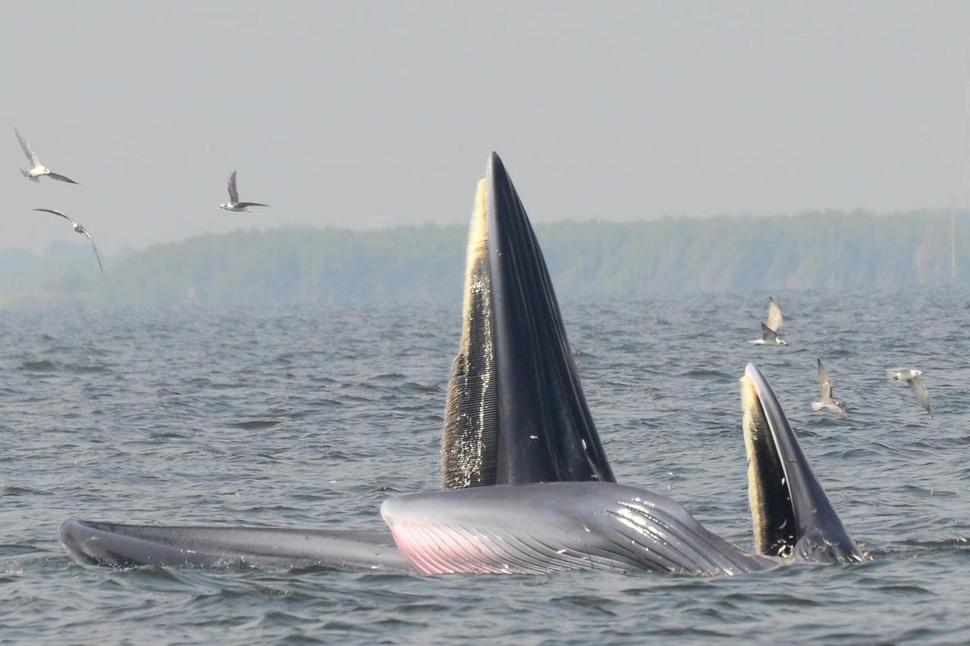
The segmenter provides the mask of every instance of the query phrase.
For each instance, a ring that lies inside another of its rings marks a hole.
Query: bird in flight
[[[820,360],[821,359],[817,359],[817,369],[818,383],[821,395],[821,401],[815,401],[811,402],[812,411],[827,410],[835,413],[840,416],[845,416],[846,412],[842,403],[834,398],[832,386],[827,371]]]
[[[103,272],[103,264],[100,252],[91,234],[79,223],[63,212],[55,209],[39,208],[35,208],[33,211],[49,213],[63,218],[72,224],[75,232],[88,238],[95,254],[101,271]]]
[[[788,345],[785,341],[777,337],[784,325],[783,314],[782,310],[773,297],[769,297],[769,308],[767,322],[762,322],[761,326],[762,334],[762,338],[749,341],[749,343],[756,345]]]
[[[931,418],[933,417],[930,402],[928,390],[926,386],[920,378],[922,371],[918,369],[895,369],[887,371],[887,376],[892,380],[903,381],[907,382],[920,404],[929,414]]]
[[[248,208],[253,206],[266,207],[270,205],[260,203],[252,202],[239,201],[236,180],[237,172],[233,171],[229,178],[228,185],[229,201],[219,205],[220,209],[236,212],[248,212]]]
[[[31,166],[29,170],[21,169],[22,174],[31,181],[38,182],[40,177],[48,177],[51,179],[73,184],[79,183],[63,175],[53,172],[42,164],[36,154],[25,139],[21,135],[15,128],[15,133],[22,149]]]

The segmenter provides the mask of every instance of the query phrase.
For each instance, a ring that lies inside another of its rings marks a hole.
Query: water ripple
[[[294,571],[129,569],[117,571],[82,567],[69,562],[57,542],[57,527],[67,517],[148,523],[379,528],[378,508],[387,495],[439,487],[437,456],[445,386],[457,344],[461,304],[157,311],[123,311],[47,319],[36,313],[4,312],[0,340],[0,501],[0,635],[13,642],[100,641],[207,643],[463,643],[484,639],[498,643],[762,642],[788,640],[824,643],[965,642],[970,638],[970,590],[963,579],[970,563],[970,503],[962,485],[970,476],[970,368],[966,364],[970,307],[951,309],[948,304],[967,300],[963,292],[925,290],[902,293],[833,294],[801,292],[777,293],[790,316],[786,348],[753,347],[766,295],[749,293],[652,300],[589,299],[561,304],[588,400],[619,481],[671,494],[715,532],[745,547],[752,543],[736,381],[748,360],[757,361],[770,381],[843,522],[873,560],[853,567],[788,566],[757,574],[718,579],[582,572],[545,577],[422,577],[309,568]],[[822,358],[850,412],[846,419],[814,413],[816,357]],[[906,388],[886,380],[884,370],[899,364],[922,368],[937,414],[929,419]],[[891,327],[882,318],[889,307],[898,312]],[[938,320],[920,314],[936,311],[956,319]],[[852,302],[851,325],[843,311]]]

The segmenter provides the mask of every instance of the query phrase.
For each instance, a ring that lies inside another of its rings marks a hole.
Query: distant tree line
[[[957,213],[951,239],[951,220],[947,212],[929,211],[884,215],[859,212],[809,212],[791,216],[758,217],[670,218],[639,223],[565,222],[536,226],[558,292],[565,297],[597,295],[628,296],[742,289],[830,289],[879,288],[970,283],[970,212]],[[268,304],[303,302],[372,302],[386,300],[460,300],[466,233],[464,227],[425,225],[365,231],[297,227],[199,236],[107,259],[104,277],[99,275],[88,247],[62,245],[42,255],[0,249],[0,307],[20,304],[66,302],[94,306],[152,306]]]

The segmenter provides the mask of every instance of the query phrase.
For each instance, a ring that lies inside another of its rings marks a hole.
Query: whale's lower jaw
[[[78,563],[111,567],[160,566],[191,568],[261,568],[290,569],[311,567],[432,574],[544,574],[573,570],[648,571],[697,576],[733,575],[776,567],[778,561],[744,553],[702,527],[685,509],[669,498],[631,487],[599,482],[564,482],[523,485],[500,485],[400,496],[386,500],[380,511],[390,530],[313,530],[240,527],[132,525],[70,520],[62,524],[59,537],[69,555]]]
[[[320,567],[354,570],[412,571],[406,560],[398,552],[386,530],[315,530],[204,526],[146,526],[72,520],[64,521],[59,530],[61,542],[72,559],[81,564],[113,567],[154,566],[213,568],[241,568],[251,567],[285,569]]]
[[[777,566],[777,562],[763,557],[747,555],[704,528],[681,506],[669,498],[635,488],[603,482],[561,482],[511,486],[494,486],[402,496],[386,500],[381,511],[402,554],[420,574],[474,573],[535,574],[584,569],[623,571],[645,570],[687,575],[730,575],[762,570]]]

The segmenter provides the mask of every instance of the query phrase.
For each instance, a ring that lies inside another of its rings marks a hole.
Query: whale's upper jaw
[[[760,553],[773,556],[797,556],[805,560],[820,562],[861,561],[861,555],[817,480],[778,401],[761,372],[754,364],[748,363],[740,381],[744,436],[749,465],[749,493],[756,547]]]
[[[613,481],[613,475],[587,405],[545,261],[523,205],[498,154],[489,155],[486,179],[479,185],[470,231],[466,269],[463,333],[449,383],[442,454],[445,489],[479,485],[594,480]]]

